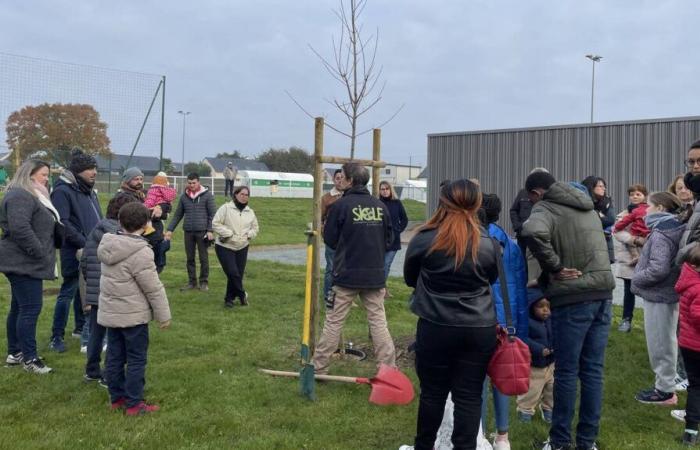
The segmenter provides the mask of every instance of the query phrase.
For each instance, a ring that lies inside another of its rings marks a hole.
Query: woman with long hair
[[[439,206],[433,216],[412,240],[407,250],[404,271],[405,283],[415,289],[411,301],[411,309],[418,317],[416,351],[416,368],[421,387],[415,444],[416,449],[432,449],[442,420],[446,399],[450,391],[455,405],[452,441],[456,449],[475,449],[480,421],[481,395],[488,364],[496,348],[496,314],[489,287],[497,278],[497,247],[479,223],[477,212],[481,206],[482,196],[477,185],[467,180],[457,180],[441,188]]]
[[[684,180],[685,174],[681,174],[676,176],[672,182],[668,187],[667,191],[677,196],[680,201],[685,205],[692,205],[694,201],[694,197],[693,193],[685,184]]]
[[[62,227],[59,214],[51,203],[47,186],[49,175],[49,165],[43,161],[31,159],[21,165],[10,182],[0,208],[0,228],[2,228],[2,238],[0,242],[0,272],[4,273],[10,283],[11,291],[11,303],[7,321],[8,356],[6,360],[7,366],[23,366],[26,371],[32,373],[45,374],[53,371],[37,356],[36,339],[36,326],[42,307],[43,280],[52,280],[56,278],[55,266],[56,262],[55,249],[60,243],[56,242],[55,235]]]
[[[259,231],[258,221],[254,212],[248,205],[250,192],[248,186],[239,186],[234,189],[232,201],[226,203],[217,210],[212,222],[214,232],[216,236],[215,245],[216,254],[228,279],[224,301],[225,307],[234,307],[234,300],[238,298],[242,306],[248,306],[248,295],[243,286],[243,277],[247,260],[248,249],[250,241],[256,237]]]
[[[401,248],[401,234],[406,228],[408,224],[408,219],[403,204],[399,199],[392,185],[387,181],[381,181],[379,185],[379,198],[388,208],[390,215],[394,238],[392,243],[387,249],[385,255],[384,264],[385,280],[389,276],[391,265],[397,253]],[[385,292],[385,298],[392,296],[387,288]]]
[[[615,223],[616,217],[611,197],[609,195],[606,182],[603,178],[596,176],[589,176],[580,183],[585,186],[594,204],[594,209],[599,215],[607,244],[611,264],[615,259],[612,238],[612,227]]]

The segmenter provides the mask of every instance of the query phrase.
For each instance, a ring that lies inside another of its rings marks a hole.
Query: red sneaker
[[[126,402],[126,398],[122,397],[111,403],[111,410],[116,411],[114,410],[119,410],[125,408]]]
[[[158,405],[146,404],[145,402],[141,402],[133,407],[127,408],[125,414],[128,416],[134,416],[141,415],[158,411],[160,409]]]

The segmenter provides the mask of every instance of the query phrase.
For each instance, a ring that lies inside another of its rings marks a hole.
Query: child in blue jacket
[[[539,404],[543,419],[546,423],[551,423],[553,404],[554,360],[550,305],[541,290],[534,288],[528,289],[529,319],[529,334],[527,342],[531,353],[531,363],[530,386],[528,393],[518,396],[517,401],[518,416],[522,422],[530,422],[535,413],[536,408]]]

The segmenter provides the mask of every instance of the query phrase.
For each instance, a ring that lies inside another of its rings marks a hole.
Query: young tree
[[[308,46],[320,60],[327,72],[343,86],[344,99],[325,100],[339,110],[348,121],[349,131],[344,131],[326,121],[326,126],[350,139],[350,157],[354,159],[356,138],[372,130],[358,131],[358,120],[381,100],[386,82],[380,82],[382,67],[377,67],[376,62],[379,30],[365,39],[362,34],[362,25],[358,22],[368,0],[340,0],[340,8],[334,11],[340,22],[341,27],[340,36],[336,43],[336,37],[332,37],[333,56],[332,60],[327,59],[311,45]],[[289,92],[286,92],[293,102],[309,116],[313,118]],[[390,118],[377,127],[381,127],[393,119],[403,107],[402,104]]]
[[[206,177],[211,176],[211,168],[207,165],[200,162],[189,162],[185,164],[184,169],[185,175],[193,172],[197,173],[201,177]]]
[[[63,166],[67,165],[71,149],[77,147],[82,149],[87,153],[107,156],[111,155],[110,146],[110,140],[106,134],[107,124],[101,121],[99,114],[92,105],[84,104],[65,104],[57,103],[51,104],[46,103],[36,106],[27,106],[9,115],[6,126],[7,144],[13,152],[18,151],[21,160],[39,152],[45,153],[47,158]]]

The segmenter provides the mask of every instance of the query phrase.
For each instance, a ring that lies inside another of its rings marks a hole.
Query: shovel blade
[[[369,400],[371,403],[379,405],[405,405],[411,402],[415,395],[412,383],[408,377],[396,368],[382,364],[376,376],[368,380],[372,388]]]

